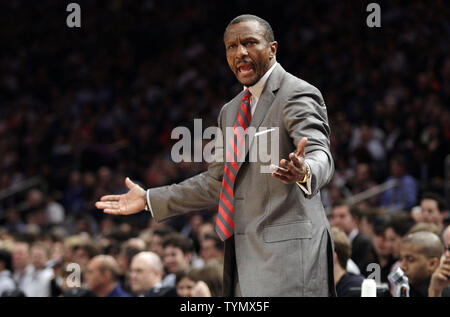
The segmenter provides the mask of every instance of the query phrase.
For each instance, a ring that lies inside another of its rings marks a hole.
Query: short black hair
[[[379,236],[383,234],[387,228],[387,226],[390,220],[390,216],[388,215],[380,215],[376,217],[375,217],[373,221],[373,230],[375,234],[375,235]]]
[[[428,199],[436,201],[439,211],[442,212],[446,211],[446,207],[447,208],[444,200],[441,196],[433,192],[424,192],[426,193],[422,194],[421,201],[425,199]]]
[[[189,253],[193,251],[193,244],[192,240],[179,233],[172,233],[167,235],[164,239],[162,245],[164,249],[168,246],[173,246],[173,247],[181,249],[182,253],[184,254]]]
[[[224,244],[221,239],[220,239],[216,233],[214,233],[210,232],[212,233],[208,233],[204,236],[204,240],[212,240],[214,241],[214,245],[216,249],[220,250],[224,250]]]
[[[393,214],[391,218],[386,227],[386,229],[391,227],[393,231],[398,235],[402,237],[406,235],[409,230],[415,225],[415,221],[408,212],[399,212],[401,213]]]
[[[257,16],[249,14],[245,14],[237,17],[232,20],[227,26],[225,30],[226,33],[226,31],[231,25],[243,22],[250,21],[257,21],[260,25],[264,27],[265,31],[265,38],[268,42],[272,42],[275,41],[274,33],[272,28],[269,23],[265,20]]]

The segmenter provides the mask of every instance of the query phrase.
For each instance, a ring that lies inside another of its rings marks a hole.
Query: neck
[[[379,255],[379,262],[381,267],[385,267],[388,264],[389,260],[389,256]]]
[[[345,271],[340,265],[335,263],[334,270],[334,281],[336,286],[337,284],[345,273],[346,273],[346,269]]]
[[[95,292],[98,297],[105,297],[109,295],[116,286],[116,284],[115,282],[111,282],[111,283],[105,285],[100,288]]]

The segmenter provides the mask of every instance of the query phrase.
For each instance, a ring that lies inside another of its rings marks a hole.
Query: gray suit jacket
[[[286,185],[272,177],[270,173],[261,173],[260,167],[269,163],[255,162],[240,162],[234,186],[235,206],[234,222],[235,226],[235,235],[225,242],[224,296],[233,296],[235,276],[236,271],[242,296],[270,297],[275,296],[326,296],[335,295],[330,227],[326,218],[319,191],[332,177],[334,167],[329,148],[329,128],[325,103],[319,90],[306,82],[286,72],[281,65],[277,65],[270,76],[262,93],[251,121],[251,127],[279,128],[279,159],[288,157],[289,153],[296,151],[298,144],[302,137],[308,138],[305,154],[312,173],[311,195],[305,195],[297,184]],[[215,162],[210,164],[207,171],[177,184],[151,189],[148,194],[156,222],[172,216],[213,206],[218,204],[224,167],[224,162]],[[217,124],[223,131],[234,124],[243,94],[243,91],[222,108]],[[219,138],[216,142],[216,155],[223,155],[223,140]],[[264,142],[253,142],[257,137],[250,137],[250,152],[255,145],[264,146]]]

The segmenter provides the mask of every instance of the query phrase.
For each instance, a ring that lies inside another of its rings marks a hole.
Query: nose
[[[406,267],[405,262],[404,260],[401,260],[400,264],[400,268],[405,272],[406,271]]]
[[[239,44],[237,48],[236,56],[237,58],[241,58],[248,55],[248,53],[245,47],[241,44]]]

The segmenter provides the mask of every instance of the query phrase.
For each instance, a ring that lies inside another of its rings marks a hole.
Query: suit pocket
[[[278,224],[268,225],[263,228],[263,233],[264,241],[268,243],[284,241],[298,239],[311,239],[312,235],[312,226],[311,221],[299,221],[297,222]]]

